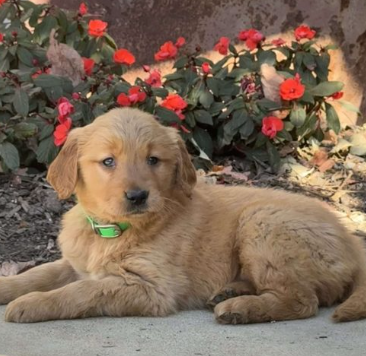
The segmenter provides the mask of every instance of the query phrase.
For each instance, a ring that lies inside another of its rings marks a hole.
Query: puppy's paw
[[[33,292],[18,298],[10,303],[7,307],[5,313],[5,321],[10,322],[25,323],[29,323],[49,320],[52,319],[50,306],[48,301],[46,301],[41,292]]]
[[[216,305],[229,299],[237,297],[243,295],[251,295],[255,294],[255,289],[251,282],[246,280],[239,281],[233,282],[227,285],[216,293],[210,298],[206,304],[210,309],[214,309]]]

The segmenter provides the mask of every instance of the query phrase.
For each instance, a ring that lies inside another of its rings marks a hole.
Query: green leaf
[[[169,94],[168,90],[167,90],[164,88],[151,88],[154,95],[155,96],[162,98],[164,98]]]
[[[175,68],[180,69],[185,67],[188,63],[189,59],[186,57],[182,57],[178,59],[174,64],[173,68]]]
[[[233,116],[231,120],[224,126],[224,132],[233,136],[237,133],[239,128],[249,119],[247,112],[244,110],[236,110],[233,114]]]
[[[244,124],[240,127],[239,131],[242,139],[246,139],[253,133],[254,129],[254,125],[253,120],[249,117],[248,116]]]
[[[326,81],[328,80],[328,76],[329,70],[328,71],[330,61],[330,57],[328,53],[324,52],[326,53],[323,53],[319,56],[315,57],[316,64],[315,73],[316,73],[318,78],[322,81]]]
[[[9,58],[7,56],[6,58],[0,61],[0,72],[5,72],[9,70],[10,68]]]
[[[195,118],[197,122],[204,124],[211,125],[211,126],[213,125],[213,121],[211,116],[207,111],[203,110],[195,110],[194,113]]]
[[[237,81],[241,79],[245,74],[248,74],[252,72],[249,69],[245,68],[234,68],[228,73],[228,77],[230,78],[234,78],[235,81]]]
[[[157,106],[155,109],[155,113],[158,117],[162,123],[166,124],[175,123],[180,123],[181,121],[174,111],[170,110],[160,106]]]
[[[3,3],[0,7],[0,24],[3,24],[5,19],[9,16],[9,11],[13,6],[13,4],[9,3]]]
[[[36,152],[38,162],[49,164],[50,163],[56,158],[58,152],[58,148],[54,145],[54,140],[53,136],[51,136],[41,141]]]
[[[211,106],[209,110],[209,113],[214,116],[220,114],[225,106],[225,104],[221,102],[214,102]]]
[[[281,106],[281,104],[279,104],[268,99],[264,98],[263,99],[257,100],[256,103],[261,109],[267,111],[271,111],[278,110]]]
[[[35,135],[37,133],[38,129],[36,125],[32,123],[22,122],[20,122],[14,126],[14,130],[16,137],[21,139],[31,137]]]
[[[62,78],[57,76],[46,74],[40,74],[40,75],[36,77],[33,81],[35,84],[35,85],[40,87],[44,89],[45,88],[51,88],[57,86],[61,86],[63,83]]]
[[[280,157],[279,153],[276,148],[271,142],[267,141],[266,144],[267,151],[270,164],[273,172],[276,173],[279,171],[280,165]]]
[[[309,93],[314,96],[319,96],[326,97],[331,95],[339,91],[341,91],[344,85],[342,82],[336,81],[329,81],[327,82],[323,82],[319,84],[315,87],[309,90]]]
[[[56,18],[53,16],[49,15],[44,18],[44,19],[41,23],[36,26],[35,27],[34,35],[34,39],[37,43],[42,44],[45,40],[49,38],[50,33],[52,29],[57,27],[58,24]]]
[[[364,133],[357,133],[353,135],[352,135],[349,140],[352,146],[351,146],[350,150],[351,154],[362,156],[366,155],[366,138]]]
[[[51,136],[54,130],[54,126],[50,124],[46,124],[43,128],[41,132],[40,131],[39,140],[41,141],[50,136]]]
[[[258,62],[260,66],[265,63],[271,66],[275,65],[276,63],[276,56],[274,52],[270,50],[266,51],[259,51],[258,54]]]
[[[358,113],[356,114],[361,115],[359,108],[358,108],[350,102],[349,102],[345,100],[337,100],[338,103],[346,109],[353,112]]]
[[[205,109],[209,109],[214,100],[214,99],[213,95],[209,92],[208,88],[205,88],[201,93],[199,97],[199,101]]]
[[[29,109],[29,101],[28,96],[24,89],[18,88],[15,91],[14,101],[13,103],[15,111],[20,115],[24,117],[28,115]]]
[[[208,132],[205,130],[201,128],[196,126],[194,129],[193,133],[193,137],[196,142],[201,149],[211,158],[212,158],[213,152],[213,144],[212,139]]]
[[[207,84],[208,88],[212,91],[215,96],[219,96],[221,80],[218,79],[213,77],[208,77],[207,80]]]
[[[309,53],[305,53],[303,57],[303,63],[308,70],[313,71],[316,67],[317,65],[313,55],[312,55]]]
[[[299,128],[297,129],[298,141],[300,141],[307,135],[315,131],[315,127],[318,120],[316,113],[312,113],[312,114],[308,116],[305,120],[304,124]]]
[[[326,118],[328,126],[331,129],[336,133],[338,134],[341,128],[341,127],[338,115],[336,111],[333,107],[333,106],[327,103],[325,103],[326,111]]]
[[[10,170],[14,170],[18,168],[19,168],[20,163],[18,150],[17,149],[14,145],[9,142],[4,142],[0,144],[0,156],[5,164]]]
[[[306,116],[306,112],[304,108],[302,107],[298,107],[291,110],[290,116],[290,120],[295,126],[296,127],[300,127],[304,124]]]

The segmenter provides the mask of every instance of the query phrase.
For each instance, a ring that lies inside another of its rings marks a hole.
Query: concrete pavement
[[[99,318],[65,321],[57,321],[33,324],[21,324],[5,323],[3,319],[5,307],[0,307],[0,355],[13,356],[149,356],[255,356],[361,356],[366,355],[366,320],[350,323],[334,324],[330,321],[331,309],[322,309],[318,316],[312,319],[264,324],[232,326],[224,326],[216,323],[211,312],[205,311],[195,311],[183,312],[167,318]]]

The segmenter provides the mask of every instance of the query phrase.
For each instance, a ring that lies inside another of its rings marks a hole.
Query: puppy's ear
[[[191,160],[190,156],[187,150],[184,142],[178,134],[178,144],[180,153],[178,157],[177,174],[177,180],[176,178],[177,183],[181,188],[186,196],[190,197],[193,188],[196,183],[197,179],[196,172]]]
[[[71,196],[75,188],[78,176],[78,143],[79,129],[73,129],[70,133],[63,147],[58,155],[48,169],[47,180],[57,192],[60,199],[65,199]]]

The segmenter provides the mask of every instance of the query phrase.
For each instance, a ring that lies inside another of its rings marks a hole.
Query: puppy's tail
[[[361,319],[366,318],[366,267],[361,267],[358,274],[355,279],[354,283],[354,287],[352,293],[348,299],[337,307],[332,317],[333,321],[337,322],[341,322],[352,321]]]

